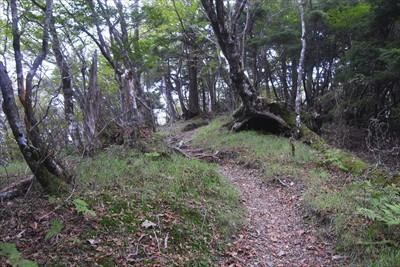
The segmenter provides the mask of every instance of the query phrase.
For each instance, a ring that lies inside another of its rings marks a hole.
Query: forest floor
[[[361,162],[357,157],[334,148],[314,149],[300,142],[295,142],[295,155],[292,144],[285,138],[252,131],[231,133],[226,126],[230,116],[221,116],[211,120],[202,118],[178,123],[162,129],[145,140],[140,150],[121,146],[109,146],[92,157],[80,158],[73,154],[63,154],[76,175],[76,190],[66,199],[46,195],[36,182],[23,196],[0,201],[0,266],[185,266],[258,267],[355,266],[400,266],[400,225],[396,209],[380,221],[359,212],[361,207],[379,217],[383,213],[380,202],[389,207],[400,207],[400,196],[398,188],[387,183],[400,180],[400,176],[394,176]],[[9,185],[19,177],[23,179],[31,176],[25,163],[17,160],[0,169],[0,188]],[[379,171],[373,176],[373,170]]]
[[[221,174],[229,180],[240,193],[241,200],[247,211],[246,225],[235,235],[222,257],[219,266],[244,267],[258,266],[262,267],[297,266],[346,266],[346,257],[336,253],[334,249],[334,238],[326,235],[321,235],[316,225],[305,221],[306,214],[300,206],[300,200],[303,186],[288,180],[277,180],[273,183],[263,180],[261,170],[250,166],[243,166],[233,159],[228,157],[217,161]],[[172,146],[179,147],[187,157],[213,158],[199,153],[202,148],[190,147],[195,130],[185,132],[177,132],[167,140]]]

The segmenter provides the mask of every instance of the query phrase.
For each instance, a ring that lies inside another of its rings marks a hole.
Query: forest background
[[[321,136],[331,145],[352,151],[372,164],[390,173],[399,171],[400,98],[400,1],[369,0],[291,1],[287,0],[187,1],[176,0],[130,1],[113,0],[61,1],[11,0],[0,2],[1,47],[0,82],[2,92],[0,120],[0,162],[5,168],[10,164],[24,160],[46,193],[68,196],[75,187],[76,174],[70,167],[67,159],[71,155],[79,156],[80,160],[97,155],[106,149],[121,145],[150,153],[144,141],[151,136],[161,124],[169,124],[202,116],[211,118],[218,114],[233,114],[233,119],[228,124],[233,130],[254,129],[305,141],[314,145],[319,150],[325,149],[318,136],[309,137],[309,129]],[[332,154],[331,159],[336,160],[338,155]]]

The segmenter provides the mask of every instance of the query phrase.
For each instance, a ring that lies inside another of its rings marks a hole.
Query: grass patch
[[[21,258],[19,251],[17,249],[15,244],[5,243],[0,243],[0,259],[2,258],[4,259],[3,263],[7,263],[14,267],[22,266],[27,267],[36,267],[38,266],[35,262]]]
[[[140,144],[140,149],[132,150],[118,146],[110,147],[90,158],[86,158],[81,161],[69,155],[71,168],[77,173],[75,194],[65,203],[61,199],[42,197],[40,191],[31,190],[28,199],[15,199],[14,202],[0,203],[0,224],[11,226],[0,230],[0,236],[11,236],[9,242],[17,245],[20,255],[14,251],[1,253],[1,259],[22,260],[27,255],[39,265],[62,266],[90,266],[94,265],[109,266],[123,266],[127,265],[142,266],[210,266],[217,261],[217,252],[241,225],[245,217],[245,211],[238,198],[238,194],[218,172],[215,166],[196,160],[191,160],[171,153],[161,142],[166,132],[156,134],[150,139]],[[10,174],[17,173],[24,168],[16,167]]]
[[[23,161],[16,161],[14,162],[5,164],[0,166],[0,189],[4,188],[10,184],[16,182],[18,182],[24,179],[28,176],[32,174],[29,168],[25,162]]]
[[[266,179],[271,179],[278,175],[293,179],[297,179],[302,174],[305,164],[311,163],[316,152],[311,149],[307,146],[299,142],[295,143],[295,155],[292,157],[292,148],[290,142],[285,138],[278,137],[274,135],[267,135],[252,131],[242,131],[234,134],[222,126],[230,121],[230,117],[219,117],[213,121],[207,126],[197,131],[195,135],[194,144],[197,146],[204,147],[213,151],[220,151],[224,154],[234,158],[241,164],[246,167],[261,169],[264,171],[264,175]],[[212,143],[208,141],[213,139]]]
[[[131,248],[139,251],[137,257],[134,262],[146,265],[148,258],[145,250],[141,255],[140,250],[147,246],[155,246],[155,250],[165,255],[173,254],[173,256],[161,257],[163,264],[179,263],[179,265],[196,266],[207,266],[214,261],[213,256],[216,249],[238,229],[244,218],[244,210],[239,202],[237,193],[217,171],[215,166],[196,160],[187,159],[178,155],[164,155],[164,152],[151,152],[141,153],[115,146],[91,159],[84,160],[78,168],[80,175],[78,181],[86,195],[86,200],[99,216],[99,230],[89,233],[93,236],[99,237],[103,235],[124,236],[126,240],[131,240],[124,246],[119,246],[119,250],[125,250],[135,244],[140,244],[136,247]],[[157,225],[151,229],[144,229],[141,225],[145,219]],[[155,259],[150,264],[156,264],[161,259]],[[142,237],[151,235],[150,239]],[[99,247],[106,246],[102,242]],[[103,206],[104,211],[99,213]]]

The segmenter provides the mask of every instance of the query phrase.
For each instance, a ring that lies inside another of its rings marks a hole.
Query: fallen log
[[[32,176],[21,181],[20,182],[12,183],[8,186],[0,191],[0,201],[4,201],[5,200],[23,195],[28,191],[32,184],[34,180],[34,176],[32,174]]]

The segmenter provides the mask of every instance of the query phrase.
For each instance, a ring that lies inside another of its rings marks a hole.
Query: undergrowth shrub
[[[373,221],[378,221],[383,223],[388,226],[400,226],[400,192],[399,188],[393,185],[388,185],[384,187],[378,187],[377,185],[373,185],[370,181],[363,182],[363,188],[367,196],[363,201],[364,207],[357,207],[357,213]]]

